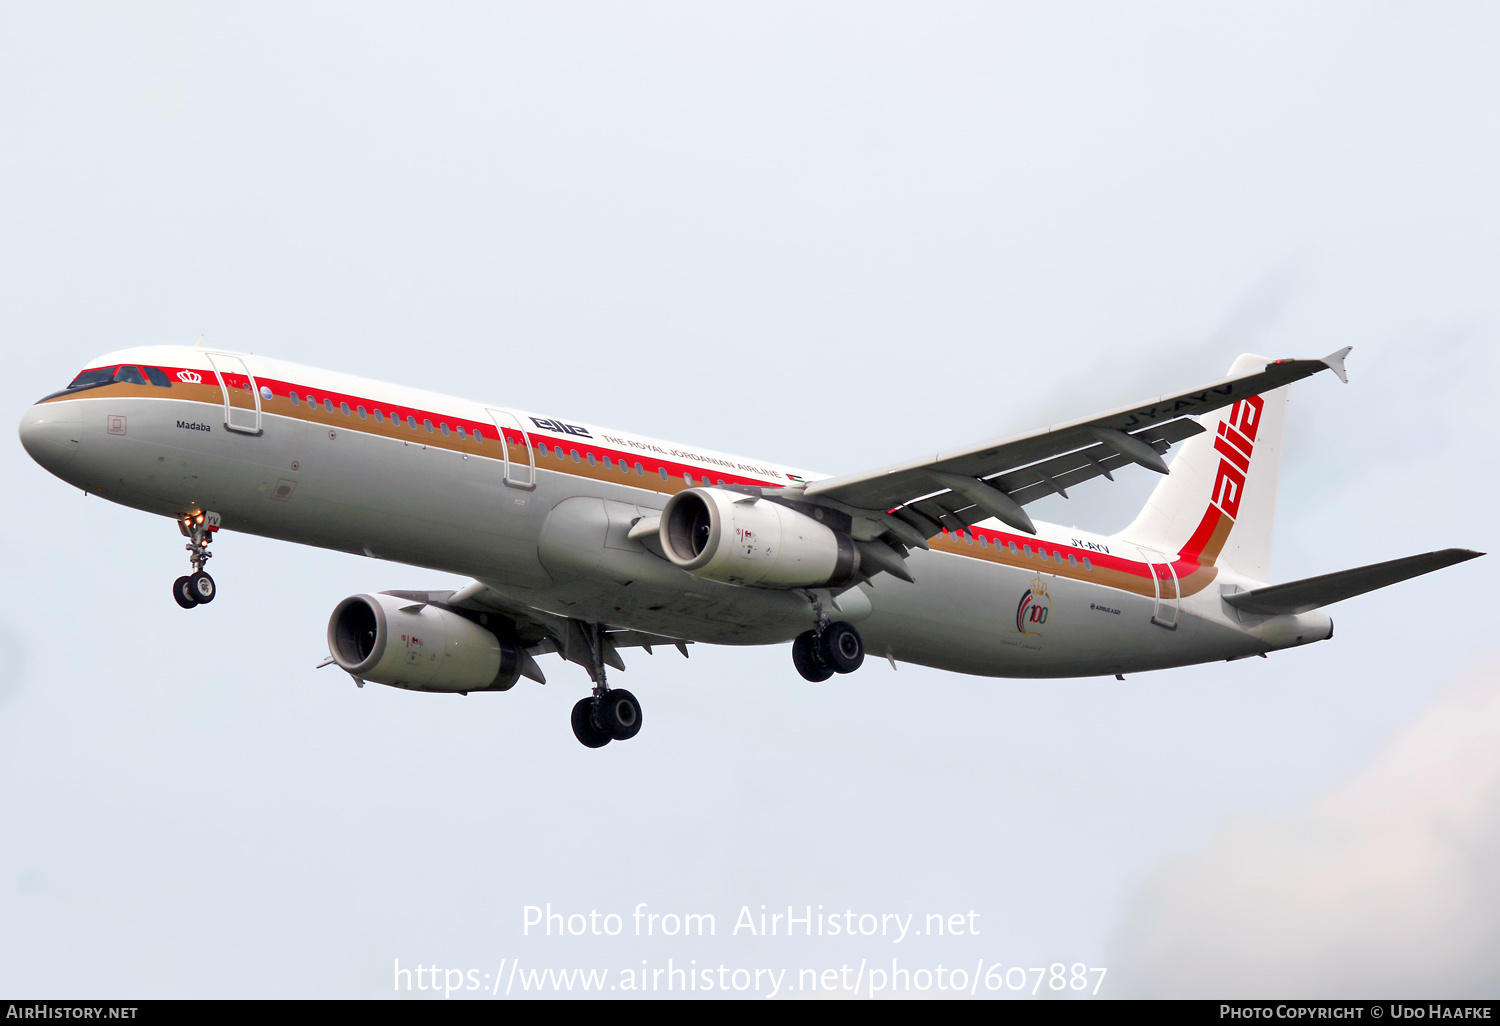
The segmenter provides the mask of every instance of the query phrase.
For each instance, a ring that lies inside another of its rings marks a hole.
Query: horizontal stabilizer
[[[1298,614],[1391,585],[1477,557],[1484,553],[1461,549],[1445,549],[1306,579],[1223,596],[1225,602],[1248,613],[1263,615]]]

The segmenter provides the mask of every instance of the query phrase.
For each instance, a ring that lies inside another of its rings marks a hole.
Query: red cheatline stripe
[[[1216,507],[1209,504],[1199,525],[1180,552],[1180,562],[1195,569],[1202,564],[1203,552],[1224,514]],[[1179,569],[1179,577],[1183,574]]]
[[[664,467],[670,476],[681,479],[685,473],[692,473],[700,484],[719,483],[785,487],[782,482],[750,477],[720,468],[662,459],[660,455],[599,445],[598,439],[583,440],[573,436],[564,437],[534,429],[527,431],[534,447],[539,442],[561,452],[579,448],[581,457],[588,452],[633,466],[638,461],[659,480],[659,470]],[[461,426],[468,434],[485,434],[494,439],[497,426],[491,421],[477,421],[318,387],[309,387],[285,380],[257,377],[256,385],[269,387],[274,395],[285,398],[296,391],[304,404],[315,402],[321,410],[324,399],[332,401],[335,408],[347,403],[353,411],[363,404],[372,415],[376,409],[406,428],[408,416],[420,423],[431,419],[437,429],[445,421],[454,430]],[[1151,580],[1150,564],[1098,551],[984,528],[969,528],[967,532],[997,548],[1030,545],[1034,550],[1045,544],[1049,552],[1056,551],[1088,559],[1096,567]],[[1209,506],[1197,529],[1182,550],[1176,565],[1179,579],[1199,568],[1202,551],[1222,515],[1216,507]],[[224,372],[222,376],[227,387],[244,389],[250,381],[245,375]],[[537,452],[536,468],[571,474],[566,459],[554,468]],[[213,372],[188,368],[162,367],[174,380],[180,371],[188,370],[211,378]],[[505,432],[508,444],[521,444],[521,438],[513,431]]]
[[[540,442],[567,452],[579,448],[581,457],[592,451],[598,459],[609,457],[617,463],[641,463],[647,474],[659,477],[660,469],[665,468],[669,476],[681,479],[684,473],[691,473],[699,484],[716,483],[785,487],[785,482],[712,465],[675,461],[658,453],[605,446],[596,438],[586,440],[571,436],[561,436],[533,429],[526,432],[534,446]],[[362,404],[372,413],[377,409],[406,428],[408,416],[415,418],[420,428],[424,420],[433,420],[436,435],[444,421],[454,430],[461,426],[468,433],[482,432],[484,437],[497,438],[497,426],[491,421],[477,421],[399,404],[371,399],[320,387],[310,387],[278,379],[256,377],[256,385],[270,388],[274,396],[285,398],[291,392],[297,392],[303,404],[314,399],[321,410],[324,399],[332,401],[335,409],[346,403],[354,410]],[[245,389],[249,381],[245,375],[225,372],[223,376],[227,388]],[[204,376],[204,384],[213,384],[212,372],[188,368],[162,367],[175,381],[178,371],[189,370]],[[521,445],[521,438],[513,429],[505,433],[508,444]],[[537,459],[538,469],[553,469]],[[565,470],[563,460],[557,470]]]

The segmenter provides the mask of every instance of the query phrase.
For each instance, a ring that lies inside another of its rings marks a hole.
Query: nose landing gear
[[[190,555],[192,573],[177,579],[173,585],[173,597],[182,608],[189,608],[212,601],[216,595],[216,586],[213,578],[204,571],[203,567],[212,555],[208,548],[213,533],[219,529],[221,519],[216,512],[201,512],[180,518],[178,524],[181,533],[189,539],[186,548]]]

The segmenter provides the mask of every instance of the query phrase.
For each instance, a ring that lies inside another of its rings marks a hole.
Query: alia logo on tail
[[[1221,455],[1212,492],[1212,504],[1232,519],[1237,518],[1250,461],[1264,406],[1264,400],[1257,395],[1235,403],[1226,419],[1220,423],[1214,445]]]

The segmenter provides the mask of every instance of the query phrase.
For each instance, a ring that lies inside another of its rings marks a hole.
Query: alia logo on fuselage
[[[534,417],[528,418],[540,429],[546,431],[554,431],[576,437],[592,438],[591,433],[584,427],[554,419],[546,419]]]

